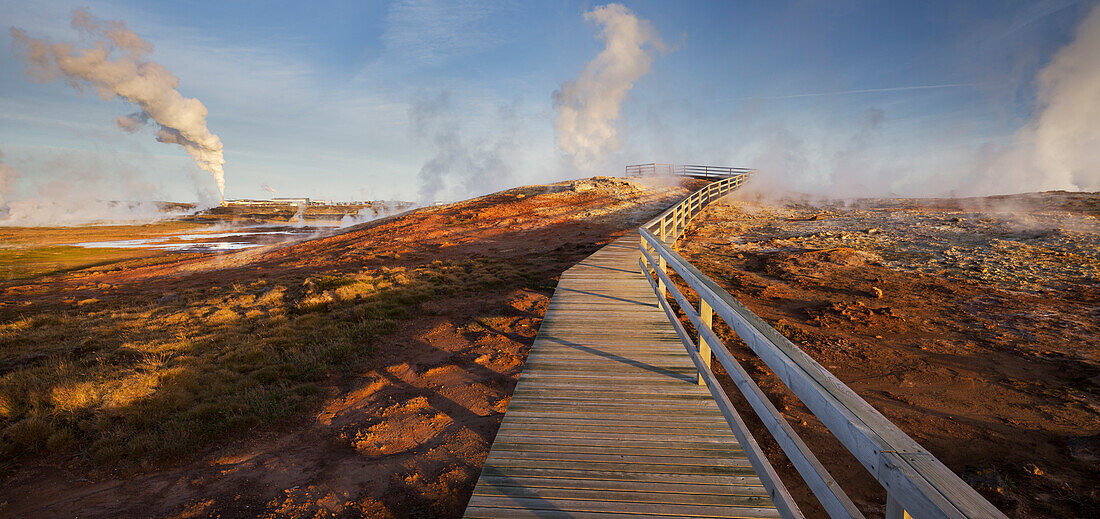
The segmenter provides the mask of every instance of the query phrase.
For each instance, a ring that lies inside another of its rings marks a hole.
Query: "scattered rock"
[[[574,181],[570,187],[574,192],[584,192],[596,189],[604,190],[612,193],[623,192],[633,192],[643,188],[640,184],[636,182],[619,178],[598,176],[587,179],[582,179]]]
[[[1004,479],[996,469],[992,468],[980,468],[967,464],[962,475],[962,479],[971,486],[980,491],[985,491],[998,494],[1004,494],[1006,485]]]
[[[883,292],[880,288],[876,287],[871,287],[871,295],[875,298],[882,298],[883,296]]]

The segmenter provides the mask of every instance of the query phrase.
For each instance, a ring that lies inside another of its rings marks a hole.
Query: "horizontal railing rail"
[[[721,179],[746,174],[750,174],[753,170],[746,168],[740,168],[704,165],[680,165],[656,163],[629,165],[625,168],[626,176],[650,176],[655,175],[678,176],[686,176],[707,179]]]
[[[695,215],[742,184],[749,173],[743,173],[710,183],[640,227],[640,265],[699,372],[699,384],[707,384],[739,440],[747,433],[737,430],[744,425],[731,406],[727,414],[728,399],[711,372],[712,358],[717,358],[749,404],[830,517],[863,518],[859,510],[713,331],[713,318],[716,314],[772,371],[887,490],[887,518],[1002,518],[1006,517],[966,483],[817,362],[730,295],[671,248]],[[793,501],[786,506],[779,503],[790,496],[778,478],[760,476],[775,500],[783,517],[803,517]],[[671,279],[670,269],[691,289],[699,302],[697,310]],[[699,340],[695,342],[679,321],[668,295],[691,324]],[[770,473],[770,464],[756,462],[749,456],[758,472]]]

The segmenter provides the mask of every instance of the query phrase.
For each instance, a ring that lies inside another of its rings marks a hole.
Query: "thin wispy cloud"
[[[970,88],[981,85],[978,83],[954,83],[952,84],[928,85],[923,85],[892,87],[868,89],[858,89],[838,91],[805,93],[793,94],[774,96],[752,96],[729,98],[727,100],[732,101],[755,100],[778,100],[817,97],[824,97],[854,95],[872,93],[881,93],[923,90]]]
[[[401,0],[392,5],[386,18],[386,27],[382,40],[387,50],[420,65],[436,65],[454,57],[476,54],[500,45],[504,41],[486,22],[494,15],[502,11],[506,4],[481,0],[444,1],[439,0]]]

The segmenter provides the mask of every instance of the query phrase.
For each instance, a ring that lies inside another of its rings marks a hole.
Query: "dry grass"
[[[477,292],[503,285],[542,282],[525,266],[494,259],[469,259],[418,266],[370,269],[303,278],[266,279],[171,294],[112,296],[70,303],[28,304],[0,308],[0,456],[6,469],[31,458],[64,453],[103,468],[120,469],[148,468],[187,457],[259,425],[274,423],[316,405],[333,377],[371,366],[374,338],[394,332],[402,321],[422,313],[419,304],[440,296]]]

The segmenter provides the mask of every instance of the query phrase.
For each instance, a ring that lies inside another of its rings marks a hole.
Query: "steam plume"
[[[1052,187],[1091,191],[1100,190],[1100,95],[1100,6],[1096,6],[1082,23],[1073,42],[1058,52],[1050,64],[1038,76],[1038,98],[1042,111],[1034,123],[1033,134],[1036,162]]]
[[[224,196],[223,146],[219,138],[208,130],[206,123],[207,109],[198,99],[183,97],[176,89],[180,80],[161,65],[146,58],[154,47],[127,28],[125,22],[99,20],[84,10],[78,9],[73,14],[71,26],[94,40],[92,48],[77,48],[67,43],[53,43],[27,36],[23,30],[13,27],[10,32],[17,46],[23,51],[28,62],[28,72],[36,81],[47,82],[62,78],[77,90],[88,84],[105,100],[120,97],[138,106],[142,111],[118,119],[117,123],[123,130],[133,132],[151,121],[157,128],[157,141],[181,145],[200,168],[213,174],[220,193]]]
[[[665,45],[656,31],[646,20],[641,20],[622,4],[609,4],[585,13],[585,20],[603,25],[598,38],[606,43],[605,49],[589,62],[576,80],[567,82],[553,95],[558,117],[555,125],[559,149],[571,157],[575,165],[582,167],[589,166],[620,146],[614,124],[618,117],[621,104],[637,80],[649,72],[651,67],[651,56],[653,49],[664,51]]]
[[[0,218],[5,217],[9,211],[7,203],[7,198],[12,186],[19,176],[19,171],[4,162],[4,156],[2,151],[0,151]]]
[[[930,196],[956,195],[973,196],[1052,190],[1100,191],[1100,92],[1100,6],[1096,7],[1082,20],[1071,43],[1062,48],[1036,76],[1037,95],[1032,117],[1005,142],[989,142],[977,148],[915,156],[894,155],[882,139],[884,122],[889,120],[881,109],[873,109],[852,128],[850,137],[825,141],[820,137],[801,135],[785,127],[773,132],[775,137],[759,143],[759,149],[751,163],[760,170],[751,187],[761,193],[778,193],[793,186],[800,191],[827,196],[888,196],[895,194]],[[828,128],[831,136],[846,135],[832,127]],[[766,127],[755,133],[770,133]],[[951,144],[936,139],[937,145]]]
[[[433,98],[417,100],[408,110],[414,136],[431,147],[435,155],[421,167],[418,174],[420,203],[425,204],[440,200],[440,196],[450,198],[482,194],[502,188],[510,183],[515,169],[513,161],[520,147],[516,140],[515,107],[506,105],[500,107],[493,127],[500,129],[503,133],[486,136],[480,135],[461,124],[453,112],[449,92],[445,91]]]

